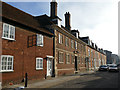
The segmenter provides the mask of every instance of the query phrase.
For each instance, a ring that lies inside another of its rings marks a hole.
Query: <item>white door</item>
[[[52,76],[52,60],[53,59],[49,58],[47,60],[47,76]]]

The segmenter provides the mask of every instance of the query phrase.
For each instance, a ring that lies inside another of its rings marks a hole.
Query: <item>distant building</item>
[[[113,54],[111,55],[112,59],[112,62],[115,64],[119,64],[119,56],[115,54]]]
[[[111,57],[112,53],[113,52],[106,50],[103,51],[106,53],[107,59],[107,64],[112,64],[113,63],[112,60],[112,55]]]
[[[98,46],[90,40],[88,36],[86,37],[80,37],[80,39],[84,41],[87,45],[86,46],[86,56],[87,58],[85,59],[88,59],[86,63],[86,67],[90,70],[92,70],[99,69],[97,68],[101,65],[105,65],[106,63],[106,55],[104,51],[103,50],[103,49],[98,48]]]

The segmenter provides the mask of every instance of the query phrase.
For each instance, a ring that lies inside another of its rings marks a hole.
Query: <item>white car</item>
[[[111,71],[115,71],[119,72],[119,70],[117,66],[118,65],[110,65],[108,69],[109,73]]]

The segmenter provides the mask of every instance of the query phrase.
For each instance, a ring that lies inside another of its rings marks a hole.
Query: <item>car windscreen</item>
[[[99,67],[108,67],[104,65],[102,66]]]
[[[112,67],[118,67],[116,66],[109,66]]]

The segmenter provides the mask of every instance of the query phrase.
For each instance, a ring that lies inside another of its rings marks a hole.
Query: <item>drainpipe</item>
[[[55,29],[54,31],[53,34],[54,32],[53,41],[53,58],[54,56],[53,63],[53,68],[52,77],[55,77]]]

